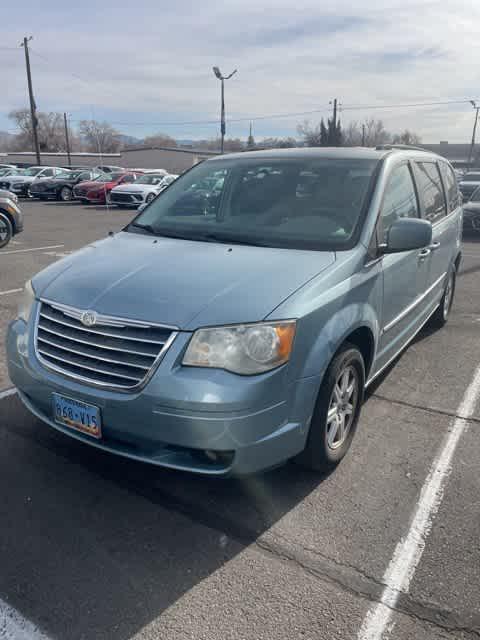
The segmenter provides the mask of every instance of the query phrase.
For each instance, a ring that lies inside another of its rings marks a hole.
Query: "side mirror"
[[[147,206],[148,203],[143,203],[139,205],[138,210],[137,208],[138,213],[142,212]]]
[[[432,241],[432,226],[430,222],[425,220],[414,218],[401,218],[393,223],[388,231],[386,244],[380,245],[381,252],[386,254],[389,253],[396,253],[419,249],[429,246]]]

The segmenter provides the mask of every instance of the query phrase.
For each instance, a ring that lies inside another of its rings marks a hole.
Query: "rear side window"
[[[417,181],[420,198],[423,202],[426,219],[433,223],[446,215],[446,205],[439,171],[436,163],[430,162],[416,162],[417,172]]]
[[[411,218],[419,217],[418,206],[414,185],[409,165],[405,164],[394,169],[388,181],[385,192],[381,215],[381,222],[385,241],[390,227],[397,220],[401,218]]]
[[[460,194],[458,188],[458,183],[454,172],[450,166],[443,162],[441,164],[441,169],[444,179],[446,189],[448,205],[449,205],[449,211],[455,210],[461,203]]]

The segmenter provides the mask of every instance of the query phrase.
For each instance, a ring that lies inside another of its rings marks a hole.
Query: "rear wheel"
[[[455,265],[452,265],[447,278],[443,294],[439,305],[429,322],[430,326],[436,328],[441,328],[447,323],[453,302],[456,284],[456,270]]]
[[[67,202],[72,200],[72,189],[69,187],[65,186],[60,190],[59,195],[59,199],[64,202]]]
[[[347,453],[356,429],[363,399],[365,379],[365,367],[362,355],[357,348],[346,342],[329,365],[320,389],[311,423],[306,448],[295,460],[303,466],[316,471],[325,472],[335,467]]]
[[[5,247],[10,241],[13,235],[13,228],[12,224],[9,219],[5,214],[0,211],[0,248]]]

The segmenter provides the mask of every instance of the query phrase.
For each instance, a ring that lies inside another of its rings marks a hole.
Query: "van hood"
[[[202,242],[147,236],[122,232],[87,247],[48,267],[32,279],[36,296],[84,310],[91,309],[103,314],[170,325],[186,330],[192,330],[201,326],[253,322],[263,320],[284,300],[335,261],[335,252],[304,251]]]

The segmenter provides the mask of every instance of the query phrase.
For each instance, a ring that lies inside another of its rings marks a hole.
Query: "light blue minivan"
[[[462,208],[455,174],[447,161],[433,154],[409,148],[384,147],[376,149],[293,149],[243,153],[216,157],[192,168],[158,196],[121,232],[97,242],[50,266],[27,283],[17,319],[8,328],[7,351],[10,376],[27,408],[51,427],[103,450],[166,467],[219,476],[251,473],[271,468],[293,458],[313,470],[324,471],[336,465],[346,454],[357,426],[365,389],[396,357],[428,320],[439,327],[448,320],[461,254]]]

